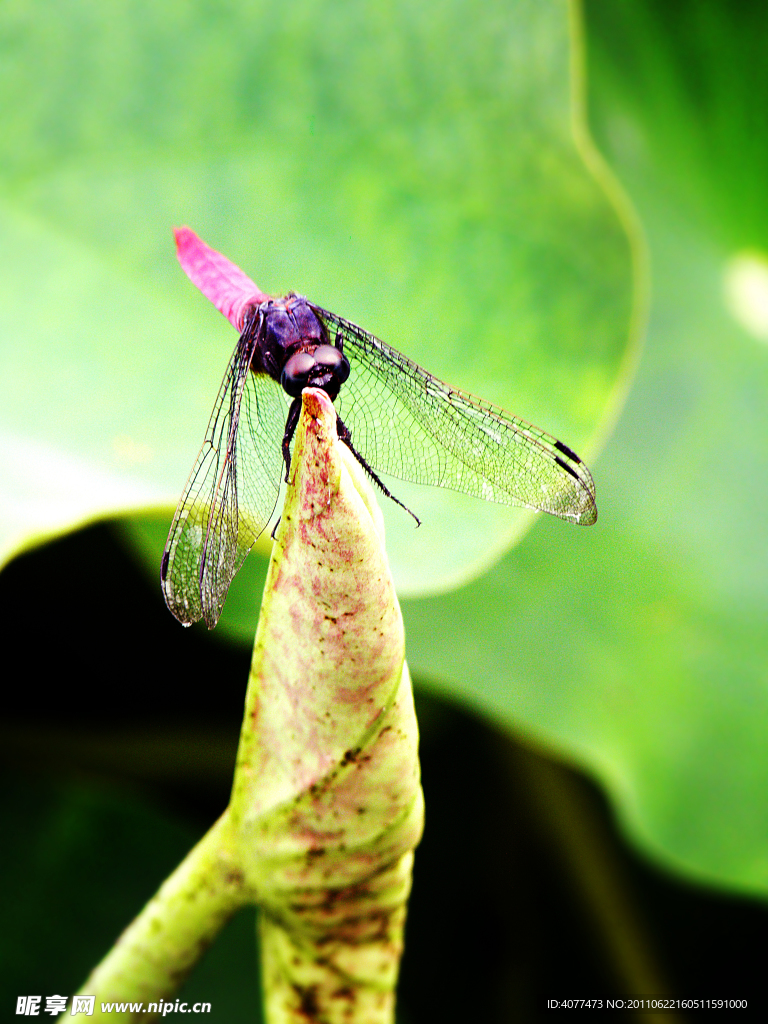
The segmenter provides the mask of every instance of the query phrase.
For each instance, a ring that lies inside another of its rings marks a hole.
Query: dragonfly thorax
[[[286,363],[295,352],[308,348],[312,348],[327,342],[327,336],[321,323],[305,298],[294,295],[290,295],[284,299],[270,300],[258,307],[252,328],[257,331],[257,346],[251,366],[257,372],[267,372],[270,377],[279,382]]]

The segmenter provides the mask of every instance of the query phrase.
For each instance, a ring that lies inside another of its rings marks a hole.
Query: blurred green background
[[[397,491],[425,522],[418,534],[395,506],[386,508],[388,547],[403,601],[410,664],[419,691],[428,827],[418,862],[401,995],[401,1020],[450,1019],[535,1019],[541,995],[574,994],[573,986],[638,993],[707,985],[706,995],[743,995],[754,981],[752,954],[768,888],[766,559],[768,327],[768,14],[763,4],[683,0],[421,4],[295,0],[283,5],[16,1],[0,12],[0,245],[0,545],[8,564],[0,579],[7,662],[4,795],[6,876],[15,895],[3,913],[2,997],[71,990],[226,802],[266,548],[235,581],[220,629],[182,631],[163,608],[155,578],[170,517],[198,448],[235,333],[188,283],[175,262],[170,227],[186,222],[274,294],[293,288],[381,336],[439,376],[535,422],[579,451],[595,470],[601,519],[587,531],[512,510],[399,485]],[[188,984],[214,1002],[217,1021],[254,1019],[253,922],[236,918]],[[42,542],[100,520],[110,521],[38,548]]]

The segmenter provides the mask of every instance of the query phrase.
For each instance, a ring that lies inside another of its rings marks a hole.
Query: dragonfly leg
[[[379,487],[383,494],[406,511],[416,522],[417,526],[421,525],[421,522],[415,514],[404,504],[393,495],[384,484],[376,473],[361,454],[356,450],[352,442],[351,433],[340,417],[337,416],[337,431],[339,439],[347,446],[356,459],[376,485]]]
[[[302,401],[301,396],[297,396],[292,402],[289,410],[282,442],[282,451],[285,467],[285,482],[289,483],[289,476],[291,457],[290,446],[300,417],[302,406]]]

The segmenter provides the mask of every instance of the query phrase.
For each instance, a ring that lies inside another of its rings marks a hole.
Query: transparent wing
[[[162,587],[168,608],[185,625],[204,617],[210,629],[217,623],[232,579],[242,565],[256,538],[262,533],[273,512],[278,498],[282,463],[280,443],[284,431],[286,408],[279,385],[263,374],[250,373],[249,366],[256,342],[249,332],[242,336],[226,370],[210,419],[203,444],[176,511],[165,548],[161,573]]]
[[[470,395],[446,385],[393,348],[348,321],[314,306],[332,341],[341,333],[343,348],[352,370],[337,402],[342,420],[350,428],[353,444],[375,470],[408,481],[448,488],[498,503],[525,506],[586,526],[597,519],[594,482],[588,469],[570,448],[536,427]]]

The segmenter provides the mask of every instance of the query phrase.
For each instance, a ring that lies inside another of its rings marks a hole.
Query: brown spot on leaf
[[[295,983],[292,986],[299,999],[298,1011],[306,1017],[309,1021],[313,1021],[317,1020],[320,1008],[318,1002],[317,985],[305,986],[301,986]]]

